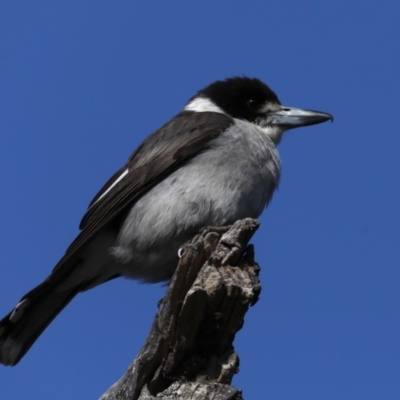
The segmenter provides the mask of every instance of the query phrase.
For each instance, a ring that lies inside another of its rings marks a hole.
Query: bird
[[[178,250],[204,226],[225,226],[244,218],[258,218],[269,203],[279,183],[281,169],[279,155],[276,148],[285,132],[290,129],[334,120],[330,113],[283,106],[270,87],[257,78],[235,76],[211,83],[191,97],[179,113],[145,139],[127,160],[126,164],[108,180],[91,202],[80,223],[80,232],[47,278],[35,288],[23,296],[13,310],[0,321],[0,363],[10,366],[17,364],[47,327],[77,294],[121,276],[149,283],[166,282],[171,279],[179,259]]]

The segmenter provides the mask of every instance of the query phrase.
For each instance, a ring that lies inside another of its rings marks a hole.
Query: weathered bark
[[[239,358],[234,350],[233,343],[236,332],[241,329],[245,314],[250,306],[256,304],[261,288],[258,277],[259,267],[254,261],[253,247],[247,243],[259,226],[258,220],[244,219],[227,228],[206,228],[183,247],[184,252],[162,302],[149,335],[144,346],[123,377],[117,382],[102,396],[100,400],[148,400],[157,398],[170,399],[199,399],[238,400],[243,398],[240,390],[230,386],[233,375],[238,372]]]

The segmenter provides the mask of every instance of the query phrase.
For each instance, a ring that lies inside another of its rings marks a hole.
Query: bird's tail
[[[41,334],[52,321],[75,296],[82,289],[76,287],[60,290],[59,286],[53,282],[46,280],[24,296],[13,310],[4,318],[0,322],[0,363],[13,366],[17,364]]]

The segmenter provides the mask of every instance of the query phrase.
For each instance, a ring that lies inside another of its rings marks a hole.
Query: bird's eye
[[[247,99],[247,104],[248,108],[252,111],[257,111],[258,107],[258,103],[257,101],[253,99],[249,99],[248,101]]]

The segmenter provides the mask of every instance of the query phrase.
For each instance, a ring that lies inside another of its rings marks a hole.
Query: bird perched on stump
[[[258,78],[234,77],[221,81],[217,81],[204,88],[189,100],[181,112],[145,139],[129,158],[126,164],[111,177],[91,202],[80,224],[80,232],[46,280],[22,297],[14,309],[0,321],[0,364],[16,365],[50,323],[77,294],[120,276],[130,277],[145,282],[169,281],[177,264],[179,248],[203,227],[229,225],[242,218],[258,218],[268,204],[279,182],[280,162],[276,147],[285,131],[302,126],[317,124],[332,119],[332,115],[326,113],[282,106],[276,94]]]

